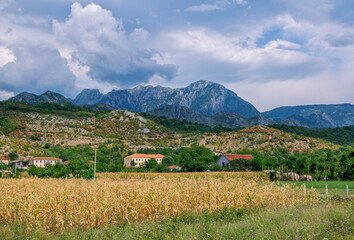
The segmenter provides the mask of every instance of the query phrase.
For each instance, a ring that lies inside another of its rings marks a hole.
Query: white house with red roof
[[[179,166],[169,166],[165,168],[172,172],[173,171],[181,171],[182,168]]]
[[[144,166],[146,162],[147,162],[151,159],[155,159],[159,165],[160,164],[161,164],[164,157],[164,155],[158,154],[134,154],[124,158],[124,163],[125,167],[129,168],[130,167],[137,167]],[[135,164],[135,166],[132,166],[131,164],[133,160]]]
[[[62,161],[63,160],[58,158],[52,157],[35,157],[29,160],[29,164],[30,166],[33,165],[37,167],[42,167],[43,169],[46,165],[50,164],[51,165],[55,165],[57,163],[61,163]]]
[[[223,154],[219,159],[216,164],[222,167],[229,165],[231,161],[234,161],[240,159],[248,160],[252,160],[253,158],[253,156],[248,154]]]
[[[9,156],[0,156],[0,164],[3,163],[1,164],[9,165],[10,161],[11,161]]]

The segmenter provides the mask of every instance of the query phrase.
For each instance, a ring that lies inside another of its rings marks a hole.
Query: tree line
[[[141,167],[135,168],[126,168],[124,165],[124,157],[134,153],[126,149],[126,145],[120,144],[116,144],[110,147],[103,144],[97,148],[97,172],[164,172],[168,171],[167,166],[180,166],[184,172],[223,171],[241,171],[247,169],[252,171],[275,170],[281,172],[295,172],[299,174],[310,174],[317,180],[325,179],[334,180],[354,180],[354,149],[350,146],[343,147],[337,150],[323,149],[310,153],[290,153],[285,149],[281,149],[274,152],[261,152],[253,150],[244,149],[237,152],[239,154],[251,154],[254,158],[251,160],[233,160],[230,165],[223,167],[214,165],[220,157],[204,146],[194,145],[190,147],[174,149],[164,148],[151,149],[147,148],[138,150],[138,153],[155,154],[164,154],[162,164],[157,164],[156,160],[153,159]],[[93,177],[93,168],[94,150],[90,146],[62,147],[58,146],[54,146],[46,149],[40,156],[60,157],[64,161],[71,161],[66,165],[48,166],[42,169],[32,166],[29,173],[41,177],[81,177],[88,178]]]

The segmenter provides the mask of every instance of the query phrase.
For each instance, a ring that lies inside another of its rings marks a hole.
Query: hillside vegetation
[[[148,119],[149,119],[174,131],[182,133],[217,133],[224,132],[233,131],[233,129],[224,127],[218,126],[213,127],[202,124],[190,122],[185,120],[172,119],[162,116],[155,116],[144,113],[141,113],[141,115]]]
[[[315,138],[325,139],[326,140],[333,143],[343,145],[349,145],[354,143],[354,125],[350,126],[333,128],[318,129],[314,129],[303,127],[290,126],[274,124],[269,127],[276,128],[285,132],[293,133],[299,135]]]
[[[315,151],[323,148],[338,149],[337,145],[321,140],[288,133],[268,127],[255,127],[242,129],[238,131],[230,131],[226,128],[216,127],[212,128],[203,125],[174,120],[153,117],[122,110],[109,111],[105,110],[97,111],[86,107],[82,107],[69,104],[47,104],[41,103],[33,106],[24,104],[3,102],[0,105],[0,130],[4,134],[0,138],[0,146],[7,152],[16,151],[20,156],[37,155],[45,145],[56,146],[72,146],[85,145],[98,146],[102,144],[123,144],[127,150],[135,151],[140,148],[174,148],[186,147],[196,144],[204,145],[214,151],[221,152],[235,152],[245,148],[263,151],[274,151],[278,149],[286,149],[289,153]]]
[[[197,142],[217,152],[236,152],[242,149],[258,150],[262,152],[267,151],[271,151],[271,152],[284,149],[291,153],[298,152],[314,151],[323,148],[328,148],[333,150],[338,148],[338,145],[337,145],[318,139],[311,138],[283,132],[274,128],[263,126],[259,126],[255,127],[248,127],[235,132],[228,132],[217,134],[201,134],[180,140],[186,142]]]

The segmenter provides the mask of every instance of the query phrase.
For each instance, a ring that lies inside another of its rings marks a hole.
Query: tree
[[[130,163],[130,165],[133,169],[136,165],[136,164],[134,160],[133,159]]]
[[[145,167],[150,169],[155,168],[158,164],[156,160],[157,159],[151,158],[153,159],[149,159],[145,164]]]
[[[195,145],[193,145],[189,148],[187,148],[182,151],[178,158],[179,165],[178,163],[178,165],[182,167],[183,171],[195,172],[198,171],[203,171],[215,164],[216,160],[215,162],[214,154],[211,150],[203,146]]]
[[[16,160],[18,159],[18,155],[16,151],[13,151],[9,153],[9,156],[11,161]]]
[[[174,165],[175,163],[175,159],[171,156],[165,156],[162,160],[162,164],[165,165]]]

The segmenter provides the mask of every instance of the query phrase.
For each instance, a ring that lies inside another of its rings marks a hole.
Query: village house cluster
[[[0,156],[0,163],[21,169],[29,169],[32,165],[43,168],[47,165],[55,165],[56,163],[67,164],[70,162],[68,161],[63,162],[62,159],[57,158],[53,157],[35,157],[28,160],[13,160],[12,162],[8,156]],[[138,154],[133,154],[124,158],[124,166],[128,168],[136,168],[145,166],[152,159],[156,160],[157,164],[161,164],[164,157],[164,155],[158,154],[140,154],[136,153]],[[229,166],[232,161],[238,162],[246,161],[253,159],[253,155],[228,154],[222,154],[216,164],[222,167]],[[169,166],[166,168],[170,171],[179,171],[183,169],[179,166]]]
[[[30,160],[15,160],[11,161],[9,156],[1,156],[0,159],[0,164],[3,164],[18,168],[18,169],[22,169],[26,170],[30,168],[30,166],[34,165],[34,166],[43,168],[47,165],[54,165],[57,163],[62,163],[62,159],[57,158],[53,157],[38,157],[30,158]]]

